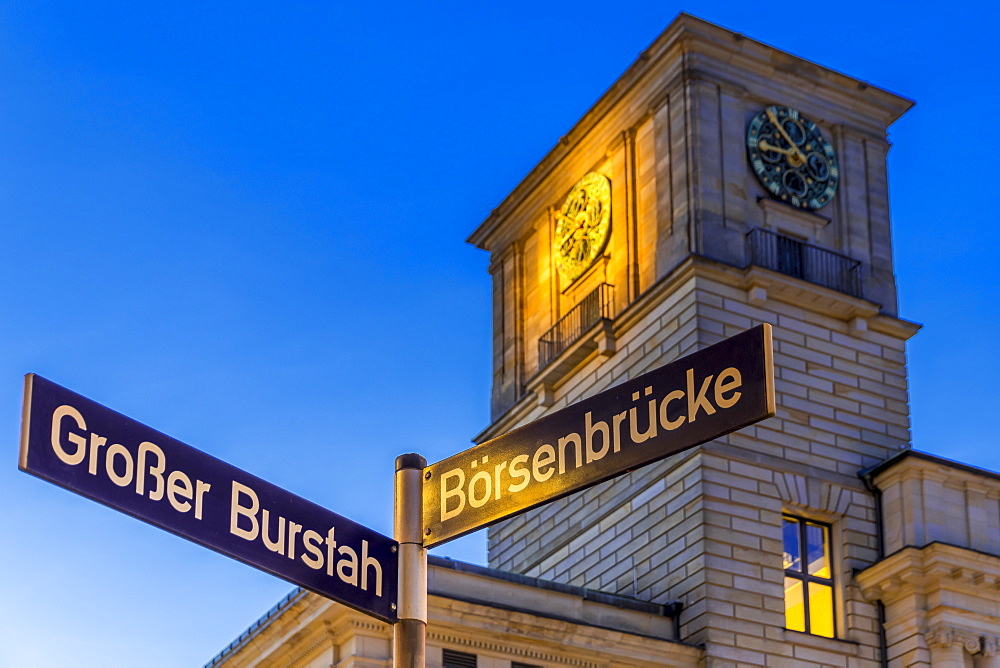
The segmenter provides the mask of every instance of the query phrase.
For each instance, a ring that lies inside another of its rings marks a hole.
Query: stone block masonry
[[[774,325],[776,386],[779,413],[775,417],[709,444],[636,471],[494,528],[490,535],[490,562],[493,567],[657,602],[683,601],[681,636],[686,642],[705,643],[709,665],[812,665],[877,666],[877,658],[866,648],[877,644],[875,609],[851,586],[852,570],[872,563],[876,552],[873,500],[857,477],[858,471],[883,460],[908,445],[909,422],[905,394],[905,338],[915,330],[888,317],[861,332],[839,314],[821,311],[810,300],[751,303],[739,271],[693,258],[681,290],[616,335],[620,351],[645,351],[646,355],[622,354],[591,359],[556,390],[556,406],[564,405],[763,321]],[[831,524],[835,548],[838,637],[854,644],[786,631],[784,618],[781,514],[793,513]]]

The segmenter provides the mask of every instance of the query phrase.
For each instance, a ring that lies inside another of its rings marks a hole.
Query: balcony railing
[[[756,227],[747,234],[748,254],[750,263],[857,297],[862,297],[861,262],[845,255]]]
[[[540,337],[538,344],[539,369],[543,368],[579,339],[582,335],[603,319],[613,319],[613,286],[603,283],[587,295],[565,315],[557,321],[553,327]]]

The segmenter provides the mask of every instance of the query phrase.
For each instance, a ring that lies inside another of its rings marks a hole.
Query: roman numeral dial
[[[815,210],[827,204],[835,195],[839,179],[839,169],[835,152],[816,124],[791,107],[769,106],[761,111],[750,121],[747,132],[747,151],[750,164],[758,179],[774,198],[802,209]]]

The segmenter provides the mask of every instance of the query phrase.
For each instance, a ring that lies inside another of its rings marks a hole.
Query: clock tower
[[[684,14],[654,41],[469,238],[489,254],[493,288],[493,382],[490,426],[475,438],[481,442],[760,323],[773,325],[777,416],[495,526],[489,532],[491,567],[660,603],[679,602],[680,640],[704,646],[707,665],[878,666],[879,610],[861,595],[852,575],[878,559],[877,500],[858,474],[909,446],[905,343],[918,327],[898,317],[891,245],[886,166],[888,127],[912,105],[906,99]]]

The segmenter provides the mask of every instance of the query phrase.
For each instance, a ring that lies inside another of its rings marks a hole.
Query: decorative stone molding
[[[331,652],[330,658],[333,659],[332,652],[336,649],[336,644],[330,634],[324,634],[314,639],[312,643],[299,649],[295,653],[287,662],[288,668],[293,668],[312,658],[314,653],[324,645],[326,645],[325,649]]]
[[[533,393],[537,398],[538,406],[549,407],[555,404],[554,386],[568,374],[585,361],[590,359],[595,350],[600,358],[607,358],[615,354],[617,349],[612,320],[604,318],[596,323],[548,364],[529,379],[526,385],[527,393]]]
[[[875,601],[884,600],[889,596],[902,589],[905,583],[903,579],[899,576],[893,576],[872,586],[866,586],[860,587],[862,595],[866,600],[874,602]]]
[[[846,515],[854,502],[852,491],[828,481],[811,478],[789,472],[776,472],[775,481],[778,491],[779,497],[783,502],[826,512],[832,515],[841,516]]]
[[[977,654],[981,649],[981,637],[977,634],[965,631],[960,631],[956,633],[958,642],[961,644],[965,651],[971,654]]]
[[[978,629],[1000,628],[995,602],[1000,581],[1000,558],[945,544],[933,543],[923,548],[906,548],[855,574],[854,579],[866,601],[881,601],[895,612],[887,619],[887,631],[907,638],[911,633],[901,631],[915,619],[931,620],[924,638],[927,645],[941,665],[958,665],[945,662],[958,660],[955,655],[980,653],[977,668],[1000,668],[999,636],[981,637],[980,633],[967,631],[951,626],[953,622],[968,623],[956,618],[956,607],[940,601],[962,601],[958,609],[964,619],[973,620]]]
[[[954,646],[961,646],[964,651],[970,654],[977,654],[981,648],[981,639],[979,635],[973,632],[944,625],[936,625],[925,634],[925,639],[929,647],[941,647],[946,648]]]
[[[936,646],[949,647],[953,642],[953,632],[951,628],[947,627],[937,627],[925,633],[925,640],[929,646]]]
[[[342,644],[348,635],[360,632],[382,636],[387,636],[391,634],[391,626],[385,623],[369,618],[359,617],[349,617],[340,621],[337,625],[327,623],[327,632],[335,644]]]
[[[470,649],[475,649],[502,654],[515,654],[521,657],[547,663],[551,663],[582,668],[599,668],[602,664],[573,657],[561,656],[533,649],[513,648],[508,643],[490,641],[480,638],[472,638],[459,635],[428,630],[427,635],[427,640],[451,645],[455,645]]]
[[[813,212],[799,209],[765,197],[760,197],[757,201],[759,207],[763,210],[765,227],[772,230],[791,227],[793,231],[811,242],[815,243],[818,231],[831,223],[831,219]]]

